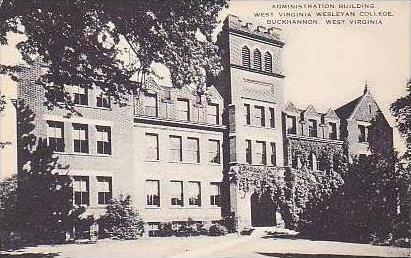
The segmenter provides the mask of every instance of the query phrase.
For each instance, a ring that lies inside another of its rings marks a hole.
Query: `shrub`
[[[166,222],[164,223],[160,223],[159,227],[158,228],[158,236],[165,237],[169,237],[173,235],[174,233],[173,226],[171,222]]]
[[[106,214],[102,216],[99,220],[100,231],[102,231],[102,235],[118,239],[136,239],[142,235],[144,228],[144,224],[137,210],[132,207],[131,203],[131,197],[128,195],[124,196],[120,195],[118,199],[113,199],[110,203],[106,208]]]
[[[212,236],[219,236],[226,235],[228,232],[227,228],[224,226],[220,224],[216,223],[211,226],[209,230],[209,235]]]

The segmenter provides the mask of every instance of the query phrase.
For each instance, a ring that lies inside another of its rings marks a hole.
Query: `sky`
[[[256,18],[253,13],[260,12],[273,12],[275,17],[279,18],[279,12],[285,13],[296,12],[312,12],[311,9],[296,10],[272,8],[272,4],[301,4],[305,3],[318,4],[334,4],[337,8],[324,11],[343,12],[353,9],[340,9],[338,4],[360,3],[374,4],[374,8],[366,10],[373,12],[391,12],[392,16],[381,18],[383,24],[373,25],[337,25],[333,26],[295,25],[274,25],[282,30],[280,37],[285,43],[282,59],[285,76],[284,85],[285,98],[294,102],[300,108],[306,108],[309,104],[313,104],[317,111],[326,111],[329,107],[336,108],[354,99],[362,94],[366,80],[373,96],[392,127],[395,127],[395,121],[388,108],[397,98],[406,94],[405,87],[407,79],[411,78],[410,62],[411,58],[410,48],[411,44],[411,38],[410,1],[265,1],[249,1],[235,0],[230,2],[230,7],[221,14],[221,20],[229,13],[237,16],[244,21],[267,27],[267,19]],[[402,140],[395,128],[394,135],[396,148],[402,151],[406,150]]]
[[[285,75],[284,84],[285,99],[293,101],[299,108],[306,108],[309,104],[313,104],[317,111],[322,112],[330,108],[336,108],[361,95],[366,82],[382,111],[387,118],[391,126],[395,127],[395,121],[389,111],[389,105],[399,97],[405,95],[405,87],[407,79],[411,77],[410,61],[411,57],[410,49],[411,41],[410,28],[411,24],[410,15],[411,2],[407,0],[399,1],[341,1],[337,0],[321,1],[268,0],[262,1],[256,0],[252,1],[232,0],[229,7],[221,12],[219,18],[222,22],[228,14],[236,15],[245,22],[251,22],[255,25],[261,25],[267,28],[273,25],[267,25],[267,18],[255,18],[255,12],[273,13],[275,19],[280,18],[279,13],[294,15],[300,13],[309,13],[313,14],[317,11],[338,12],[358,11],[359,9],[346,9],[338,8],[337,4],[373,4],[375,8],[363,9],[372,12],[390,12],[393,16],[381,17],[383,24],[375,25],[323,25],[284,25],[274,25],[282,29],[280,37],[285,43],[282,55],[282,65]],[[335,4],[337,8],[327,9],[306,9],[273,8],[275,4]],[[16,62],[20,57],[12,45],[0,48],[1,62],[11,64]],[[395,147],[401,152],[406,148],[397,131],[394,130]],[[215,36],[221,29],[221,25],[215,30]],[[3,76],[1,85],[6,82]],[[167,76],[167,72],[163,70],[163,75]]]

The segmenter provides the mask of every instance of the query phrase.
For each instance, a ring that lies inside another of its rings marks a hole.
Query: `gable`
[[[310,104],[304,112],[304,117],[320,117],[320,116],[313,106],[311,105]]]
[[[284,112],[289,113],[297,113],[297,114],[301,112],[295,107],[295,105],[291,102],[289,102],[286,107],[284,111]]]
[[[326,119],[333,120],[339,120],[339,118],[334,110],[330,108],[324,116]]]
[[[362,121],[371,122],[377,115],[380,110],[379,106],[378,105],[370,93],[366,93],[357,104],[351,115],[350,115],[348,119],[351,120]]]

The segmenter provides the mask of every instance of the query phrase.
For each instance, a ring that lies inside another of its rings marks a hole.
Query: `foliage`
[[[2,94],[0,90],[0,115],[5,109],[6,102],[5,100],[5,96],[3,95]],[[9,142],[0,142],[0,149],[5,147],[7,145],[12,143]]]
[[[107,236],[118,239],[136,239],[142,235],[144,228],[144,224],[138,212],[132,205],[131,195],[127,195],[125,196],[121,195],[117,198],[114,198],[106,208],[106,213],[99,220],[99,224],[100,228]]]
[[[305,221],[310,221],[310,216],[304,217],[304,221],[300,222],[301,217],[306,210],[315,205],[322,202],[343,184],[342,176],[346,171],[347,160],[343,154],[342,147],[338,148],[332,145],[295,140],[293,140],[291,149],[292,155],[296,155],[301,161],[302,167],[298,169],[285,168],[285,170],[275,167],[259,167],[247,165],[240,165],[238,171],[234,179],[238,182],[240,190],[247,192],[256,192],[260,194],[267,191],[271,194],[273,200],[279,208],[287,228],[295,229]],[[316,153],[320,163],[324,171],[312,171],[307,168],[309,154]]]
[[[16,226],[18,222],[16,214],[17,194],[17,180],[16,176],[14,176],[3,180],[5,181],[0,182],[0,250],[10,248],[14,245],[12,237],[12,233]]]
[[[11,32],[23,34],[28,38],[17,45],[25,61],[31,63],[36,56],[40,56],[49,69],[38,81],[47,91],[48,105],[63,107],[73,110],[72,102],[69,95],[65,94],[65,104],[59,104],[53,96],[63,92],[63,85],[78,85],[86,87],[97,87],[110,94],[118,104],[123,104],[130,92],[141,87],[141,82],[147,73],[152,73],[149,66],[154,62],[163,64],[170,70],[173,86],[180,87],[186,85],[204,85],[205,74],[216,75],[221,69],[217,49],[212,39],[212,33],[218,22],[217,18],[219,13],[227,4],[227,0],[181,0],[164,2],[160,0],[146,1],[107,1],[73,0],[48,1],[42,0],[28,2],[24,0],[4,0],[0,8],[0,44],[8,44],[7,33]],[[121,59],[127,55],[123,47],[124,40],[130,44],[137,57],[137,61],[125,62]],[[13,73],[16,67],[0,65],[0,73]],[[137,73],[139,78],[137,82],[131,78]]]
[[[17,105],[18,135],[18,140],[17,144],[18,152],[18,181],[16,210],[19,221],[16,230],[22,232],[27,240],[35,243],[49,241],[57,241],[62,238],[63,233],[69,230],[72,224],[73,217],[71,215],[73,211],[71,199],[72,194],[71,181],[68,176],[60,175],[56,170],[64,171],[67,167],[62,167],[54,153],[47,145],[47,141],[37,137],[32,133],[35,127],[33,122],[35,117],[32,111],[25,105],[23,101],[19,101]]]
[[[390,109],[396,120],[396,125],[401,135],[405,138],[406,150],[396,169],[397,176],[396,177],[399,191],[400,209],[400,213],[394,224],[397,233],[400,238],[404,239],[404,243],[407,243],[410,247],[411,231],[411,79],[409,79],[406,86],[407,95],[399,98],[393,103],[391,105]]]
[[[406,86],[407,95],[399,98],[393,103],[391,105],[390,109],[392,113],[396,119],[397,127],[401,135],[405,137],[407,150],[406,149],[405,158],[411,163],[411,79],[409,79]]]
[[[224,226],[218,223],[216,223],[212,225],[209,230],[209,235],[212,236],[219,236],[226,235],[228,232],[227,228]]]

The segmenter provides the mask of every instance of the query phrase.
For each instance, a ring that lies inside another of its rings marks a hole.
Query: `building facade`
[[[368,131],[373,121],[381,115],[380,109],[367,88],[359,98],[335,110],[330,109],[325,113],[320,113],[311,105],[304,109],[297,108],[293,103],[284,101],[284,74],[281,68],[281,53],[284,46],[277,28],[266,28],[242,22],[238,17],[229,15],[217,40],[222,52],[224,71],[213,86],[209,87],[207,95],[198,95],[195,88],[187,87],[179,89],[157,83],[149,78],[139,93],[131,97],[125,107],[119,107],[111,102],[109,97],[100,91],[73,86],[67,87],[81,116],[66,117],[67,111],[59,109],[50,110],[44,103],[46,91],[34,82],[44,70],[39,61],[22,72],[17,95],[35,113],[33,134],[46,140],[54,149],[62,164],[70,165],[68,169],[58,172],[68,174],[73,180],[73,204],[87,206],[87,214],[100,215],[111,198],[120,194],[131,194],[135,204],[147,226],[149,232],[155,232],[160,222],[199,221],[217,221],[226,215],[233,215],[238,228],[257,226],[273,226],[277,224],[277,208],[272,202],[258,198],[251,192],[244,192],[232,178],[242,169],[270,168],[280,180],[286,168],[297,169],[305,165],[309,170],[320,172],[324,170],[319,158],[321,151],[309,153],[308,162],[303,162],[298,153],[299,145],[309,145],[319,149],[346,151],[349,157],[369,154]],[[383,118],[384,124],[380,132],[392,143],[392,129]]]

